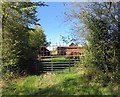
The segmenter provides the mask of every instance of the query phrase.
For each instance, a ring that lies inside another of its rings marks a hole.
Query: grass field
[[[58,56],[60,57],[51,58],[41,59],[45,61],[45,60],[49,60],[55,62],[61,62],[59,63],[65,62],[69,62],[69,60],[64,56]]]
[[[41,75],[39,75],[29,76],[17,79],[12,81],[10,84],[3,87],[3,95],[110,95],[112,93],[110,89],[107,87],[105,87],[99,86],[95,83],[90,82],[88,77],[84,75],[85,74],[80,72],[80,70],[73,67],[72,69],[71,67],[71,72],[68,72],[68,69],[66,69],[62,71],[50,73],[45,73]]]
[[[55,60],[56,61],[67,60],[64,56],[58,56],[60,57],[51,58],[47,58],[43,60]]]

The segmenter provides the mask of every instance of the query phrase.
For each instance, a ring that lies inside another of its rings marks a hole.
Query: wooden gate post
[[[53,60],[51,60],[51,71],[53,71]]]
[[[69,59],[69,73],[70,71],[70,57]]]

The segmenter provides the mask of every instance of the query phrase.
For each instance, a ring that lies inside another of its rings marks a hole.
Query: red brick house
[[[84,53],[84,48],[77,45],[69,45],[71,46],[66,47],[68,46],[63,46],[57,47],[57,54],[60,55],[80,55]]]

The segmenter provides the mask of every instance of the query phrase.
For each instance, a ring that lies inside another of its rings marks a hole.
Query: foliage
[[[118,18],[119,15],[117,7],[117,3],[103,3],[99,4],[94,4],[92,5],[96,8],[93,8],[93,13],[91,14],[87,13],[87,22],[85,19],[84,21],[87,26],[87,27],[90,31],[88,38],[90,49],[90,50],[92,54],[92,60],[91,60],[94,65],[101,70],[108,76],[112,79],[110,80],[114,80],[114,83],[118,78],[119,80],[119,72],[120,68],[119,63],[120,65],[119,56],[120,52],[119,48],[120,47],[114,46],[119,44],[117,43],[120,43],[119,37],[118,24],[119,23]],[[104,13],[100,13],[101,11],[102,8],[104,11]],[[108,11],[110,15],[108,17],[107,13]],[[109,76],[109,73],[113,74]],[[118,75],[118,77],[115,76]],[[117,39],[115,38],[118,37]]]
[[[88,75],[87,75],[90,79],[91,83],[95,83],[94,82],[104,87],[108,87],[111,88],[111,92],[116,90],[117,87],[118,91],[120,87],[119,85],[116,87],[115,84],[119,84],[120,80],[119,81],[120,75],[120,51],[119,46],[116,46],[120,44],[119,22],[119,2],[117,3],[108,2],[108,3],[84,3],[74,3],[72,8],[74,8],[69,15],[70,19],[77,19],[76,22],[76,24],[74,30],[77,31],[77,35],[82,34],[84,34],[85,39],[86,37],[87,42],[85,45],[86,50],[83,57],[81,58],[81,62],[79,63],[79,67],[85,68],[86,72],[88,71]],[[80,25],[81,22],[82,28]]]
[[[118,46],[120,43],[119,23],[119,12],[120,2],[117,3],[109,2],[106,3],[104,2],[100,3],[73,3],[72,9],[70,14],[68,14],[71,20],[75,20],[76,18],[75,27],[75,31],[77,31],[77,35],[79,33],[83,33],[88,43],[87,44],[86,52],[84,57],[83,60],[83,64],[86,66],[95,68],[98,70],[102,71],[105,75],[105,76],[110,78],[111,81],[115,82],[119,79],[120,75],[119,76],[120,70],[120,47]],[[83,26],[80,26],[80,22],[81,24]],[[95,76],[97,76],[96,74]]]
[[[32,31],[32,28],[29,28],[30,25],[38,25],[39,18],[38,20],[36,16],[37,11],[36,10],[37,6],[45,6],[47,5],[41,2],[3,2],[2,5],[2,13],[1,13],[3,17],[2,18],[2,36],[3,38],[2,49],[3,47],[2,52],[3,61],[2,68],[3,78],[5,74],[6,75],[10,75],[8,74],[7,73],[7,69],[10,73],[11,72],[15,73],[19,71],[19,73],[27,69],[27,65],[29,64],[25,64],[29,62],[29,58],[28,57],[29,53],[31,53],[31,47],[29,47],[29,38],[30,34],[27,32]]]
[[[80,43],[79,39],[77,39],[77,38],[74,34],[74,36],[71,35],[66,37],[65,36],[61,36],[61,39],[64,43],[69,44],[71,43],[78,44]]]
[[[28,35],[28,46],[30,51],[28,51],[27,59],[32,60],[37,59],[39,52],[40,46],[46,46],[47,45],[46,38],[46,37],[43,30],[39,27],[41,26],[35,26],[32,31],[31,29],[28,33],[29,37]]]
[[[34,30],[29,31],[29,45],[30,47],[39,48],[41,46],[46,45],[46,37],[43,30],[39,27],[41,26],[37,26],[32,29]]]

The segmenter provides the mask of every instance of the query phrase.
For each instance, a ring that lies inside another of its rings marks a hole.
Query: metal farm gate
[[[41,46],[39,52],[39,60],[42,65],[42,68],[43,72],[55,71],[60,70],[67,68],[69,68],[69,72],[70,71],[70,67],[73,67],[75,65],[76,61],[79,61],[80,60],[80,56],[83,52],[83,48],[78,46],[58,46],[55,45],[47,47],[45,46]]]

